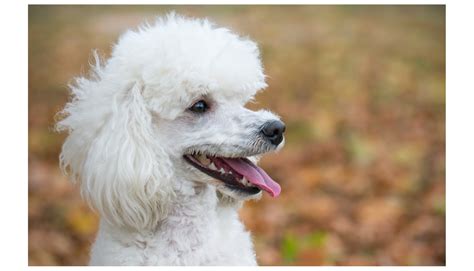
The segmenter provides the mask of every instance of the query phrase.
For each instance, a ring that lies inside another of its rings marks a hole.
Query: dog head
[[[135,31],[129,31],[122,35],[106,63],[101,64],[97,56],[93,75],[89,78],[78,78],[71,88],[73,97],[63,111],[65,116],[58,124],[58,128],[69,132],[60,156],[61,166],[69,171],[73,178],[80,181],[82,194],[108,223],[139,229],[153,226],[163,217],[174,199],[175,192],[182,187],[213,185],[224,194],[239,200],[260,197],[262,189],[274,197],[280,193],[280,188],[255,162],[261,154],[280,148],[283,144],[284,125],[277,116],[268,111],[252,111],[244,107],[257,91],[267,86],[256,44],[248,39],[243,39],[224,28],[217,28],[206,20],[187,19],[172,14],[150,26],[144,26]]]

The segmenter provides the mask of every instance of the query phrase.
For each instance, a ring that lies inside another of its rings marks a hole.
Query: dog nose
[[[282,142],[283,138],[283,134],[286,128],[284,123],[278,120],[274,120],[276,121],[270,121],[265,123],[262,128],[261,133],[274,145],[278,145]]]

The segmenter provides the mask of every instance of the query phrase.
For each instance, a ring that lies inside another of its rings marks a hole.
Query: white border
[[[0,191],[1,207],[0,238],[2,242],[0,256],[4,270],[17,270],[28,265],[27,252],[27,174],[28,168],[27,161],[27,73],[28,69],[27,56],[27,4],[65,4],[58,1],[31,1],[27,2],[11,1],[8,5],[3,4],[0,10],[0,17],[2,21],[1,42],[1,82],[0,99],[1,133],[0,148],[2,155],[1,170],[3,185]],[[474,13],[468,1],[449,1],[447,6],[447,169],[447,264],[450,270],[473,270],[473,235],[474,225],[473,221],[474,175],[472,169],[474,165],[473,152],[474,128],[473,96],[474,91],[470,80],[474,73],[473,65],[474,35],[472,18]],[[329,1],[273,1],[277,4],[415,4],[413,1]],[[135,2],[125,1],[75,1],[67,4],[197,4],[197,1],[139,1]],[[268,4],[268,1],[200,1],[206,4]],[[416,1],[416,4],[445,4],[447,1]],[[368,267],[345,267],[337,269],[366,270]],[[401,271],[402,267],[384,267]],[[221,269],[204,267],[199,270]],[[421,267],[416,270],[437,268]],[[324,267],[321,269],[332,269],[338,267]],[[243,268],[231,268],[239,271]],[[176,268],[164,268],[175,270]]]
[[[457,0],[455,5],[451,1],[446,8],[447,18],[446,22],[447,28],[447,62],[447,86],[446,90],[447,112],[446,139],[447,155],[446,164],[447,204],[446,223],[447,229],[446,233],[447,249],[447,265],[454,270],[465,270],[467,266],[474,266],[472,248],[473,241],[474,218],[473,212],[474,173],[472,169],[474,165],[472,156],[474,137],[473,104],[474,98],[471,80],[474,74],[472,66],[473,60],[474,39],[472,35],[465,35],[473,23],[473,13],[472,6],[462,5]]]
[[[339,4],[345,4],[349,5],[360,4],[365,4],[374,5],[378,4],[385,5],[394,4],[398,5],[403,4],[411,5],[416,4],[416,5],[439,4],[445,4],[447,1],[435,1],[431,0],[417,1],[404,0],[398,1],[378,1],[374,0],[364,1],[349,0],[319,1],[297,0],[291,1],[292,0],[262,1],[242,0],[238,1],[222,0],[209,0],[205,1],[189,0],[163,0],[159,1],[147,0],[132,1],[122,0],[111,1],[111,0],[105,1],[83,0],[81,1],[69,1],[65,3],[60,1],[27,1],[31,4],[108,4],[114,4],[118,5],[122,4],[139,5],[177,5],[175,4],[184,5],[204,4],[209,5],[239,5],[260,4],[264,5],[277,4],[281,5],[284,4],[290,5],[307,4],[324,4],[328,5]]]
[[[9,266],[24,266],[28,264],[27,257],[28,247],[27,243],[28,233],[27,227],[28,211],[27,199],[28,159],[28,148],[27,88],[27,6],[19,3],[9,5],[9,8],[0,8],[1,25],[5,26],[1,31],[0,70],[2,85],[0,93],[1,138],[0,142],[1,158],[1,178],[3,185],[0,191],[0,213],[1,217],[0,239],[2,244],[0,246],[2,262]]]

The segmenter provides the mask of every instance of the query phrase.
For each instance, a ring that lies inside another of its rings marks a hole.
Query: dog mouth
[[[191,154],[186,154],[183,156],[184,160],[197,169],[211,177],[221,181],[229,188],[249,194],[256,194],[263,190],[269,193],[273,197],[277,197],[280,193],[281,189],[279,184],[272,179],[266,172],[248,159],[244,157],[234,158],[221,157],[198,153]]]

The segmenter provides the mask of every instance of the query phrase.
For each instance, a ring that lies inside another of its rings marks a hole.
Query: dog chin
[[[257,192],[259,193],[252,194],[244,193],[240,191],[229,188],[224,185],[219,185],[215,187],[217,188],[216,189],[223,194],[233,199],[240,201],[255,200],[259,200],[262,196],[262,191]]]

